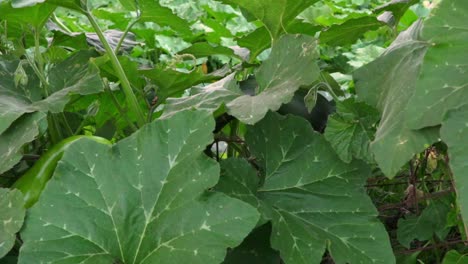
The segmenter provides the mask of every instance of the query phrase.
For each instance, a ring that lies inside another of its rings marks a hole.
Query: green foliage
[[[14,245],[16,238],[15,233],[19,231],[22,226],[25,215],[25,210],[23,206],[24,203],[22,194],[17,190],[11,190],[0,188],[0,219],[1,223],[0,228],[0,258],[6,255]]]
[[[418,80],[412,100],[413,103],[408,108],[407,114],[411,128],[419,128],[439,125],[442,121],[445,114],[450,110],[466,104],[468,97],[468,93],[466,87],[468,82],[468,78],[465,73],[468,67],[464,62],[463,57],[458,55],[468,52],[465,44],[468,37],[468,30],[464,27],[463,21],[468,15],[464,12],[468,7],[468,2],[460,1],[443,1],[434,12],[432,16],[425,22],[421,34],[421,40],[425,41],[430,48],[428,49],[421,72],[421,76]],[[437,76],[445,76],[445,78],[437,78]]]
[[[438,134],[438,128],[430,128],[419,130],[414,130],[409,127],[404,110],[411,102],[411,97],[414,93],[416,81],[420,72],[420,67],[427,48],[426,43],[416,40],[422,23],[418,22],[409,29],[401,34],[385,52],[379,58],[357,70],[354,74],[358,98],[377,108],[381,114],[381,119],[374,140],[371,144],[371,149],[379,166],[387,176],[393,177],[406,162],[413,156],[437,140]]]
[[[330,143],[340,158],[344,161],[348,163],[354,158],[372,162],[373,158],[369,146],[375,132],[375,125],[379,119],[379,115],[377,111],[371,107],[361,102],[356,102],[351,98],[341,102],[337,106],[337,113],[331,116],[328,122],[325,133],[325,137]]]
[[[415,239],[421,241],[430,240],[433,236],[437,236],[439,239],[444,240],[450,228],[447,222],[447,216],[450,210],[450,199],[438,199],[440,200],[435,200],[424,209],[420,216],[409,215],[406,219],[401,218],[398,223],[398,232],[397,234],[399,242],[407,248],[410,248],[410,243]]]
[[[103,263],[117,261],[123,263],[166,263],[179,262],[202,263],[219,263],[224,257],[226,247],[233,247],[240,243],[257,222],[258,214],[252,207],[218,193],[204,193],[217,182],[219,168],[215,162],[202,155],[202,147],[209,143],[214,123],[207,112],[186,112],[173,115],[170,119],[157,121],[144,127],[133,135],[111,147],[82,139],[68,148],[55,172],[54,178],[47,186],[37,205],[30,212],[26,226],[22,233],[24,243],[19,263],[30,263],[36,261],[45,261],[73,263]],[[50,248],[54,248],[54,254],[50,253]]]
[[[453,263],[460,264],[464,264],[468,263],[468,258],[466,255],[462,255],[457,252],[458,251],[452,250],[448,252],[447,253],[444,258],[443,263],[444,264],[455,264]]]
[[[372,241],[385,241],[387,235],[383,227],[375,217],[376,211],[361,185],[369,173],[369,168],[362,162],[353,162],[349,164],[342,163],[322,136],[312,130],[305,120],[293,117],[282,118],[274,114],[270,114],[249,130],[246,137],[265,179],[263,185],[257,188],[257,183],[245,178],[255,174],[246,161],[228,160],[223,167],[225,172],[221,180],[222,190],[255,206],[264,214],[264,218],[273,221],[272,246],[281,252],[283,260],[287,263],[319,263],[325,249],[330,251],[333,258],[340,263],[349,262],[392,263],[392,255],[388,254],[390,245],[382,242],[377,245]],[[314,168],[313,173],[309,168]]]
[[[466,263],[468,228],[468,204],[466,172],[468,168],[468,101],[466,69],[466,20],[468,5],[465,0],[280,0],[276,1],[256,0],[118,0],[0,0],[0,263],[113,263],[117,264],[156,263],[389,263]]]

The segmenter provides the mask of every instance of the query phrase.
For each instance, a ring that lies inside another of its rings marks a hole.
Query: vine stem
[[[122,116],[126,121],[129,125],[133,132],[137,131],[138,129],[130,119],[125,111],[119,103],[115,96],[111,90],[107,81],[107,80],[104,81],[105,87],[105,91],[110,95],[111,99],[118,110]]]
[[[137,119],[137,123],[139,127],[143,126],[146,122],[143,111],[138,105],[138,101],[131,87],[131,85],[124,71],[124,70],[117,57],[116,54],[108,42],[93,15],[88,11],[85,14],[96,32],[106,51],[121,83],[122,88],[124,93],[126,97],[126,100],[131,110],[135,115]]]
[[[120,38],[118,43],[115,48],[115,52],[117,55],[124,41],[130,30],[135,24],[139,22],[140,19],[138,18],[130,22]]]

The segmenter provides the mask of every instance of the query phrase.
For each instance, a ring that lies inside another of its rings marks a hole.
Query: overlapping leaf
[[[173,13],[171,9],[163,6],[158,1],[152,0],[138,0],[140,1],[119,0],[126,9],[139,12],[140,16],[139,20],[142,22],[153,22],[161,26],[168,26],[170,27],[183,36],[192,36],[192,32],[190,28],[190,24],[185,20]]]
[[[12,142],[4,142],[0,143],[0,153],[2,153],[2,159],[0,162],[0,173],[12,167],[20,158],[18,151],[22,145],[33,140],[38,133],[37,124],[44,115],[31,115],[18,122],[17,127],[7,130],[19,118],[26,113],[43,112],[41,113],[52,112],[54,113],[61,112],[70,99],[70,95],[75,94],[79,94],[83,95],[101,92],[104,88],[99,73],[99,69],[93,64],[89,62],[90,58],[93,53],[88,51],[83,51],[77,53],[66,60],[54,66],[49,73],[48,88],[49,96],[44,98],[37,92],[40,92],[40,87],[38,79],[33,76],[34,72],[30,71],[25,84],[18,84],[14,82],[18,74],[17,70],[21,67],[20,61],[14,60],[10,60],[0,57],[0,75],[2,75],[0,82],[0,133],[2,137],[9,138]],[[22,140],[12,140],[18,138]]]
[[[46,125],[46,114],[37,111],[36,113],[26,114],[21,117],[17,120],[5,131],[0,136],[0,174],[11,168],[21,160],[23,145],[33,141],[38,136],[40,132]]]
[[[209,74],[204,74],[201,68],[199,68],[191,72],[183,72],[172,69],[158,67],[153,69],[147,70],[141,70],[140,73],[144,76],[152,80],[157,86],[157,90],[156,92],[158,97],[161,102],[170,97],[177,97],[181,95],[185,90],[193,86],[198,84],[220,79],[227,74],[227,70],[223,68],[219,70]]]
[[[329,118],[325,132],[325,137],[330,143],[342,160],[348,163],[354,158],[372,162],[373,158],[369,148],[375,132],[375,125],[379,118],[378,112],[373,108],[361,102],[355,102],[353,98],[337,103],[337,112],[331,116]]]
[[[320,72],[316,62],[316,43],[314,39],[310,37],[302,35],[285,35],[275,43],[270,56],[260,67],[256,73],[256,77],[258,88],[257,94],[253,96],[249,95],[242,95],[237,87],[233,75],[207,87],[203,92],[187,98],[175,99],[169,101],[167,107],[166,114],[183,109],[191,104],[195,107],[200,107],[214,111],[222,104],[226,105],[228,113],[234,116],[243,122],[249,124],[253,124],[262,119],[269,110],[277,111],[281,105],[290,101],[298,89],[303,85],[311,85],[318,77]]]
[[[293,97],[295,92],[302,86],[311,85],[318,78],[320,71],[316,63],[316,59],[318,55],[316,49],[316,41],[311,37],[303,35],[285,35],[278,40],[273,47],[269,58],[261,66],[256,73],[256,80],[258,84],[258,92],[255,96],[245,95],[237,98],[227,104],[228,112],[243,122],[249,124],[254,124],[263,118],[269,110],[274,111],[278,110],[282,104],[289,102]]]
[[[349,164],[342,162],[322,136],[314,131],[305,120],[295,117],[281,117],[277,114],[270,113],[260,122],[249,129],[246,140],[256,158],[255,162],[265,174],[264,185],[255,189],[255,180],[243,177],[256,177],[252,167],[247,162],[229,161],[226,170],[231,172],[222,177],[220,184],[227,180],[223,188],[228,193],[254,205],[261,204],[260,211],[272,220],[273,227],[271,240],[273,248],[279,250],[283,261],[288,264],[319,263],[327,248],[336,263],[395,263],[386,231],[377,218],[377,212],[363,187],[370,170],[364,163],[355,160]]]
[[[43,99],[38,96],[39,84],[36,78],[30,81],[25,85],[18,86],[14,83],[17,68],[20,62],[15,60],[11,61],[4,58],[0,58],[0,72],[4,77],[0,83],[0,112],[2,113],[0,117],[0,131],[4,130],[16,119],[24,113],[39,111],[47,112],[48,111],[56,113],[62,111],[64,107],[69,100],[69,95],[74,94],[78,94],[85,95],[99,92],[103,90],[103,85],[99,75],[99,69],[89,61],[93,53],[86,51],[81,51],[66,60],[54,66],[49,73],[49,96]]]
[[[265,0],[258,0],[254,1],[248,0],[219,0],[225,3],[236,6],[236,5],[246,10],[257,19],[263,22],[270,33],[271,39],[277,39],[288,25],[305,9],[319,0],[279,0],[275,1]]]
[[[183,54],[191,54],[195,56],[196,57],[205,57],[213,55],[224,55],[234,57],[236,56],[233,50],[229,48],[222,46],[212,46],[210,43],[206,42],[197,42],[188,48],[183,50],[178,53]]]
[[[420,72],[420,68],[427,48],[426,44],[417,39],[422,22],[418,22],[401,34],[387,50],[376,60],[355,71],[354,76],[358,98],[379,110],[381,114],[381,120],[376,132],[375,139],[371,144],[371,149],[379,166],[387,176],[393,177],[408,160],[438,139],[438,128],[430,128],[418,130],[414,130],[409,127],[407,117],[404,110],[409,104],[413,104],[411,97],[415,90],[415,84]]]
[[[421,40],[427,41],[430,46],[424,59],[424,63],[411,102],[406,112],[410,127],[415,129],[425,127],[438,125],[441,123],[446,112],[468,103],[468,65],[466,61],[466,57],[460,54],[468,54],[468,27],[465,25],[468,18],[468,2],[463,0],[454,0],[452,1],[444,0],[432,11],[433,13],[429,19],[425,22],[421,34]]]
[[[14,23],[18,23],[21,25],[30,25],[36,27],[40,27],[45,24],[45,23],[49,17],[56,8],[56,6],[47,4],[38,5],[30,7],[20,8],[15,8],[12,6],[10,1],[0,1],[0,20],[6,20],[10,24]]]
[[[24,202],[22,193],[18,190],[11,190],[0,188],[0,259],[6,255],[11,249],[13,247],[16,240],[16,234],[20,229],[22,227],[25,214]]]
[[[185,98],[180,98],[168,99],[166,105],[163,116],[169,116],[183,110],[195,109],[202,110],[207,110],[213,112],[217,110],[224,102],[228,102],[244,94],[242,92],[239,88],[235,77],[235,73],[233,73],[219,81],[200,89],[199,93]]]
[[[257,228],[252,232],[249,235],[239,246],[228,252],[224,261],[223,264],[257,263],[266,264],[277,264],[281,262],[280,259],[279,252],[271,248],[270,246],[271,224],[266,224]]]
[[[377,12],[388,11],[392,13],[392,19],[396,20],[395,22],[400,20],[400,19],[411,6],[417,4],[419,0],[392,0],[382,5],[377,7],[374,11]]]
[[[348,44],[352,44],[358,40],[365,33],[371,30],[375,30],[384,25],[383,23],[378,20],[374,17],[363,17],[359,18],[351,19],[339,25],[334,25],[320,34],[320,41],[325,44],[339,46],[343,46]]]
[[[207,193],[206,190],[216,184],[219,174],[218,164],[203,154],[204,147],[213,140],[210,132],[215,128],[210,112],[183,111],[167,119],[159,120],[146,126],[131,136],[111,147],[86,140],[72,146],[65,153],[55,172],[54,177],[48,184],[39,201],[32,209],[21,234],[24,242],[18,263],[25,264],[41,262],[80,263],[139,263],[143,264],[158,263],[219,263],[224,259],[226,248],[237,246],[255,225],[259,216],[254,208],[240,201],[221,194]]]

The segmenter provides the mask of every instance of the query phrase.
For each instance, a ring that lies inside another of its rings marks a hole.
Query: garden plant
[[[49,0],[0,0],[0,263],[39,264],[199,264],[424,263],[468,263],[468,0]]]

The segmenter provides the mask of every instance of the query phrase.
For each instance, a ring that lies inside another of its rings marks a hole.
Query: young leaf
[[[468,100],[468,65],[466,62],[466,57],[459,55],[468,53],[468,48],[466,44],[468,41],[468,28],[466,28],[466,22],[468,18],[468,2],[463,0],[444,0],[433,10],[429,19],[425,21],[421,34],[421,40],[427,41],[429,48],[425,57],[420,76],[417,83],[414,94],[411,99],[411,103],[406,111],[410,128],[417,129],[424,127],[435,126],[441,123],[446,112],[457,107],[467,104]]]
[[[25,264],[41,262],[82,263],[129,263],[136,264],[165,263],[220,263],[224,258],[226,248],[238,245],[258,221],[258,213],[249,205],[221,194],[205,191],[217,183],[219,172],[218,164],[204,155],[203,150],[213,139],[211,133],[215,126],[210,112],[183,111],[173,116],[147,125],[137,132],[112,147],[87,140],[74,144],[67,150],[38,202],[31,210],[21,234],[24,242],[20,255],[19,264]]]
[[[16,238],[16,234],[22,226],[26,211],[24,207],[24,203],[23,196],[19,190],[12,190],[0,188],[0,259],[2,259],[11,249],[14,246]]]
[[[353,76],[356,82],[356,91],[359,99],[378,109],[382,115],[374,140],[371,144],[371,149],[380,168],[389,177],[393,177],[406,162],[429,145],[436,141],[438,137],[438,128],[430,128],[419,130],[410,129],[404,110],[408,105],[413,103],[410,99],[415,89],[415,84],[420,72],[420,67],[427,48],[425,44],[417,39],[422,22],[418,22],[406,31],[401,33],[388,49],[376,60],[355,71]]]
[[[365,161],[372,162],[373,158],[369,148],[370,143],[373,139],[375,131],[374,125],[376,124],[379,118],[379,113],[373,108],[366,104],[361,102],[357,102],[352,98],[351,98],[344,101],[337,103],[337,113],[330,116],[327,125],[324,136],[330,143],[342,160],[348,163],[354,158],[361,159]]]
[[[221,179],[220,185],[226,180],[238,182],[230,192],[227,187],[231,185],[224,183],[223,190],[252,204],[260,204],[259,209],[265,218],[271,219],[273,227],[271,241],[273,248],[278,249],[285,264],[320,263],[325,250],[327,249],[336,263],[395,263],[387,234],[383,226],[377,218],[377,212],[363,187],[370,170],[364,163],[357,161],[347,164],[341,161],[321,135],[313,131],[307,121],[294,116],[284,117],[270,112],[262,121],[249,128],[246,138],[256,162],[265,177],[264,184],[255,191],[252,179],[239,180],[239,178],[255,176],[255,172],[248,163],[229,160],[227,170],[232,171]],[[236,179],[228,179],[231,177],[235,175]],[[250,169],[252,173],[244,173]]]

